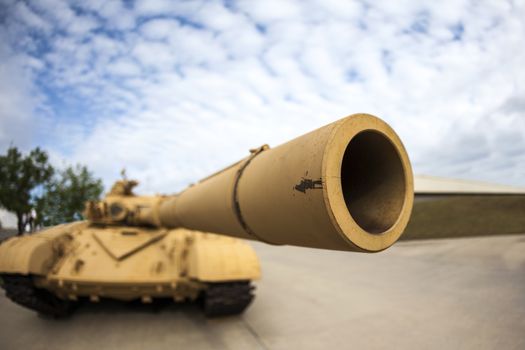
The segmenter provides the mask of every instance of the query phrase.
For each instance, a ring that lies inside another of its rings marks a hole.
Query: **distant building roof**
[[[478,181],[472,181],[446,178],[423,175],[416,175],[414,180],[415,182],[415,190],[416,194],[521,194],[525,195],[525,188],[523,188],[489,183]]]

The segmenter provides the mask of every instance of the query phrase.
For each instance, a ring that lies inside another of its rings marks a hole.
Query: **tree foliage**
[[[39,214],[39,222],[46,226],[54,225],[62,223],[74,221],[82,219],[82,213],[86,201],[99,199],[103,189],[102,181],[94,177],[92,173],[84,166],[78,165],[74,167],[68,167],[64,170],[59,172],[53,179],[46,184],[44,194],[37,202],[37,210]]]
[[[36,189],[45,185],[52,177],[54,173],[53,167],[49,163],[48,154],[37,147],[25,156],[15,147],[10,147],[5,155],[0,155],[0,206],[16,214],[18,222],[18,233],[22,233],[29,219],[29,214],[35,203],[34,193]]]
[[[102,181],[94,176],[85,166],[78,165],[74,167],[69,166],[64,171],[55,171],[49,162],[49,158],[46,152],[37,147],[25,156],[15,147],[10,147],[5,155],[0,155],[0,207],[16,214],[18,222],[18,230],[19,234],[23,233],[28,223],[48,226],[77,220],[81,219],[85,201],[98,199],[103,191]],[[36,210],[36,222],[32,222],[31,210]]]

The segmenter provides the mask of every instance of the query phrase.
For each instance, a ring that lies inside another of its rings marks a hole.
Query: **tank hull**
[[[253,298],[252,289],[249,282],[260,278],[259,262],[252,248],[246,243],[238,239],[183,229],[166,230],[150,228],[122,226],[103,227],[84,222],[61,226],[32,235],[12,238],[0,245],[0,271],[7,294],[13,301],[42,313],[54,314],[41,306],[42,302],[31,301],[34,295],[42,296],[50,304],[61,304],[56,313],[63,314],[64,304],[74,303],[83,298],[97,303],[102,297],[127,301],[139,299],[146,304],[158,298],[169,298],[178,302],[198,299],[213,289],[216,297],[217,290],[236,295],[244,293],[233,309],[245,308]],[[208,314],[224,314],[224,305],[216,308],[208,307]]]

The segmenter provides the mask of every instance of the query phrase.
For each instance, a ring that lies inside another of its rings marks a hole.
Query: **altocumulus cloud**
[[[26,149],[40,144],[51,152],[54,162],[80,162],[88,165],[109,184],[124,167],[144,184],[142,191],[172,192],[244,156],[248,148],[267,143],[275,145],[353,112],[369,112],[384,118],[401,134],[418,173],[488,180],[525,186],[525,5],[523,1],[353,1],[155,1],[2,1],[0,7],[0,150],[12,143]]]

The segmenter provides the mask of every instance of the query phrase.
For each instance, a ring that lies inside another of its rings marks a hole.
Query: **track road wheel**
[[[202,304],[206,317],[212,317],[234,315],[242,313],[251,302],[253,300],[254,296],[252,292],[254,288],[249,281],[244,281],[240,282],[209,283],[207,289],[203,292],[202,299]]]

